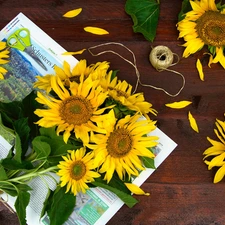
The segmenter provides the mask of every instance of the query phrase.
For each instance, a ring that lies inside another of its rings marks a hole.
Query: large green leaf
[[[118,196],[127,206],[131,208],[137,203],[138,203],[138,200],[133,197],[129,194],[128,194],[123,191],[120,191],[122,190],[116,188],[109,185],[105,182],[99,179],[96,179],[92,184],[97,187],[100,187],[108,190],[112,192]]]
[[[130,15],[132,19],[134,24],[133,27],[133,31],[142,33],[147,40],[153,42],[154,39],[156,35],[157,25],[158,25],[159,11],[159,0],[127,0],[126,2],[125,9],[126,13]]]
[[[19,191],[18,196],[15,203],[15,207],[20,223],[20,225],[26,225],[26,208],[29,203],[30,199],[30,193],[29,193],[26,191]]]
[[[28,149],[29,144],[29,140],[30,128],[28,124],[28,118],[22,118],[17,120],[13,123],[14,127],[14,128],[16,132],[19,136],[20,138],[22,151],[21,154],[22,159],[26,153]]]
[[[57,189],[52,198],[54,199],[50,199],[51,205],[52,206],[48,207],[47,212],[50,220],[50,224],[53,225],[62,225],[69,217],[73,211],[76,203],[76,196],[75,196],[71,193],[65,193],[66,189],[64,186],[63,188]]]
[[[3,181],[8,179],[8,177],[4,168],[0,163],[0,181]]]
[[[36,159],[41,159],[43,160],[47,158],[51,152],[51,148],[49,144],[46,142],[42,140],[44,139],[48,139],[47,137],[39,136],[37,136],[32,142],[33,149],[35,150],[36,154],[37,154]]]

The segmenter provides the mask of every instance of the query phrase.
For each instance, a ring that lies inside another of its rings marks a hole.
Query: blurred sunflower
[[[38,88],[44,90],[46,90],[48,94],[52,89],[51,84],[51,76],[57,76],[62,80],[65,85],[69,86],[70,82],[74,81],[78,83],[80,82],[80,76],[84,76],[84,80],[85,79],[90,76],[94,79],[93,80],[99,79],[105,76],[107,71],[109,67],[109,63],[105,61],[103,62],[97,62],[96,64],[92,64],[89,66],[87,66],[87,61],[85,60],[80,60],[76,65],[71,71],[70,65],[69,65],[65,60],[63,64],[63,68],[56,66],[54,67],[55,75],[50,74],[43,76],[36,76],[37,80],[34,84],[34,88]]]
[[[60,182],[61,180],[60,186],[63,187],[67,184],[66,193],[70,190],[75,196],[78,192],[82,191],[84,194],[88,188],[89,189],[87,183],[93,182],[95,177],[96,178],[101,176],[101,175],[94,171],[93,159],[94,155],[93,152],[86,153],[86,152],[85,148],[81,148],[77,150],[73,150],[66,156],[62,156],[62,157],[64,161],[60,161],[58,165],[59,170],[57,173],[60,177]]]
[[[40,103],[45,105],[49,108],[45,109],[37,109],[34,113],[40,117],[44,117],[37,122],[37,124],[43,127],[49,127],[58,126],[56,131],[59,136],[59,132],[63,132],[63,138],[66,143],[71,135],[71,131],[74,131],[75,136],[83,141],[84,145],[89,142],[89,136],[88,132],[92,130],[105,133],[105,130],[98,128],[95,124],[95,122],[101,122],[104,118],[103,112],[108,108],[112,108],[113,106],[103,108],[99,109],[100,107],[107,97],[107,92],[103,92],[101,87],[98,84],[98,80],[94,81],[90,78],[83,80],[83,75],[80,83],[78,84],[75,82],[71,82],[69,90],[65,88],[61,80],[56,76],[51,76],[51,86],[53,90],[57,96],[53,98],[51,95],[39,93],[38,91],[36,100]]]
[[[145,169],[140,158],[142,156],[153,158],[155,157],[153,153],[147,148],[151,147],[156,146],[158,137],[151,136],[147,136],[147,134],[155,129],[155,122],[148,120],[144,120],[138,121],[141,115],[137,114],[131,117],[130,114],[124,118],[117,121],[113,109],[107,114],[108,118],[100,123],[98,123],[98,126],[106,129],[106,134],[91,134],[91,142],[94,143],[87,146],[92,149],[93,149],[95,156],[94,162],[95,166],[100,168],[98,173],[105,173],[104,179],[108,182],[110,181],[115,170],[122,181],[126,175],[133,176],[131,175],[138,176],[140,171]]]
[[[5,48],[8,46],[6,46],[6,42],[4,42],[0,41],[0,65],[3,64],[5,64],[9,62],[9,61],[5,59],[8,58],[9,58],[9,50]],[[4,78],[4,76],[7,71],[6,69],[0,66],[0,80],[3,80]]]
[[[125,81],[119,81],[116,76],[113,80],[112,77],[112,71],[110,71],[104,78],[100,80],[100,84],[108,93],[110,97],[119,102],[123,105],[130,109],[135,111],[140,112],[147,117],[147,114],[150,112],[155,115],[156,115],[157,111],[156,110],[152,108],[152,104],[146,101],[145,101],[143,93],[137,93],[133,94],[131,93],[132,89],[132,86]]]
[[[219,62],[225,70],[225,58],[224,54],[225,38],[225,8],[218,4],[217,6],[214,0],[191,0],[190,3],[192,10],[184,14],[184,19],[177,23],[177,28],[179,31],[179,38],[183,38],[186,43],[182,46],[186,47],[183,53],[183,57],[187,57],[203,48],[204,45],[207,45],[210,53],[209,66],[213,63]]]
[[[217,171],[214,178],[214,183],[217,183],[222,180],[225,175],[225,122],[221,121],[217,119],[215,124],[217,129],[214,129],[214,131],[219,140],[220,141],[212,140],[211,138],[207,137],[207,140],[213,145],[204,151],[203,155],[205,155],[204,159],[204,162],[208,165],[208,169],[210,170],[214,167],[220,167]],[[211,160],[205,160],[205,159],[209,157]]]

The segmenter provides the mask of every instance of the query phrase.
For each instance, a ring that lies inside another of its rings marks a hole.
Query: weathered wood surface
[[[182,1],[172,0],[160,0],[160,17],[156,37],[153,43],[149,42],[141,35],[132,31],[132,19],[124,12],[125,0],[64,0],[25,0],[21,1],[15,0],[0,0],[0,30],[21,11],[68,51],[75,51],[99,44],[113,41],[122,43],[128,47],[134,52],[143,83],[147,83],[164,88],[172,93],[177,93],[182,83],[181,78],[175,74],[166,71],[159,73],[149,63],[148,56],[152,47],[159,45],[165,45],[180,56],[180,62],[172,68],[182,73],[186,79],[186,86],[179,96],[173,98],[159,91],[149,88],[139,87],[138,91],[144,92],[146,100],[150,101],[158,112],[157,117],[151,117],[158,121],[158,127],[176,142],[178,146],[172,153],[144,184],[143,188],[151,193],[151,197],[141,196],[137,197],[141,202],[131,209],[124,205],[108,223],[110,225],[131,225],[177,225],[203,225],[214,224],[221,225],[225,224],[225,206],[224,202],[225,194],[225,185],[224,181],[218,184],[212,184],[215,171],[208,171],[202,159],[202,154],[205,149],[210,146],[205,137],[209,136],[215,138],[213,130],[215,119],[224,120],[225,104],[225,71],[220,65],[213,64],[210,69],[207,65],[207,58],[202,59],[205,75],[205,82],[200,81],[195,66],[196,58],[202,55],[198,53],[186,59],[182,58],[184,48],[180,46],[184,41],[177,39],[178,33],[176,26],[178,14],[180,10]],[[86,58],[89,63],[106,60],[111,62],[111,69],[120,69],[118,76],[134,85],[136,80],[134,68],[115,55],[107,54],[95,58],[87,52],[76,57],[80,59]],[[0,225],[18,225],[16,214],[11,214],[5,206],[0,202]],[[181,100],[190,100],[194,103],[182,110],[169,109],[164,104]],[[87,33],[82,29],[86,26],[96,26],[109,30],[109,35],[99,36]],[[187,117],[188,111],[192,112],[199,125],[200,133],[195,133],[190,127]],[[66,19],[61,16],[70,9],[83,7],[82,13],[74,19]],[[112,48],[127,58],[132,59],[124,48]]]

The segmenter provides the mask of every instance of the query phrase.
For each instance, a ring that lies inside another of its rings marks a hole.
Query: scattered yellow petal
[[[133,193],[137,195],[151,195],[149,193],[145,193],[141,188],[134,184],[130,183],[124,183],[129,190]]]
[[[71,18],[75,17],[81,13],[82,9],[83,8],[79,8],[77,9],[71,10],[64,14],[63,17],[70,18]]]
[[[83,49],[75,52],[65,52],[61,54],[63,55],[74,55],[81,54],[87,49]]]
[[[198,133],[199,133],[199,131],[197,123],[195,119],[190,112],[189,110],[188,117],[190,124],[191,128]]]
[[[199,75],[199,76],[202,81],[204,81],[204,75],[202,65],[200,60],[198,58],[196,64],[196,65]]]
[[[109,32],[104,29],[96,27],[94,27],[88,26],[90,27],[86,27],[83,29],[87,32],[88,32],[98,35],[102,35],[109,34]]]
[[[174,108],[178,109],[183,108],[187,106],[193,102],[190,101],[178,101],[180,102],[176,102],[165,104],[167,107]]]

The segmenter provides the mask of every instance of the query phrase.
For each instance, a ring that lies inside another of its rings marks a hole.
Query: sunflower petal
[[[204,81],[204,77],[203,68],[200,60],[198,59],[197,58],[196,67],[198,71],[199,75],[199,76],[202,81]]]
[[[193,102],[190,101],[181,101],[177,102],[169,103],[165,104],[167,107],[174,108],[178,109],[183,108],[187,106]]]
[[[90,32],[90,33],[98,35],[102,35],[109,34],[109,32],[104,29],[101,28],[88,26],[89,27],[85,27],[84,29],[86,32]]]
[[[225,175],[225,165],[223,165],[223,166],[219,168],[215,175],[214,180],[213,182],[216,183],[220,182],[223,178]]]
[[[79,8],[77,9],[71,10],[67,12],[63,15],[63,17],[70,18],[71,18],[75,17],[81,13],[82,9],[83,8]]]
[[[149,196],[150,194],[149,193],[145,193],[141,188],[134,184],[130,183],[124,183],[129,190],[133,193],[137,195],[145,195]]]
[[[75,52],[65,52],[61,54],[63,55],[74,55],[81,54],[87,49],[83,49]]]
[[[198,133],[199,133],[199,131],[197,123],[195,119],[190,112],[189,110],[188,117],[190,124],[191,128]]]

